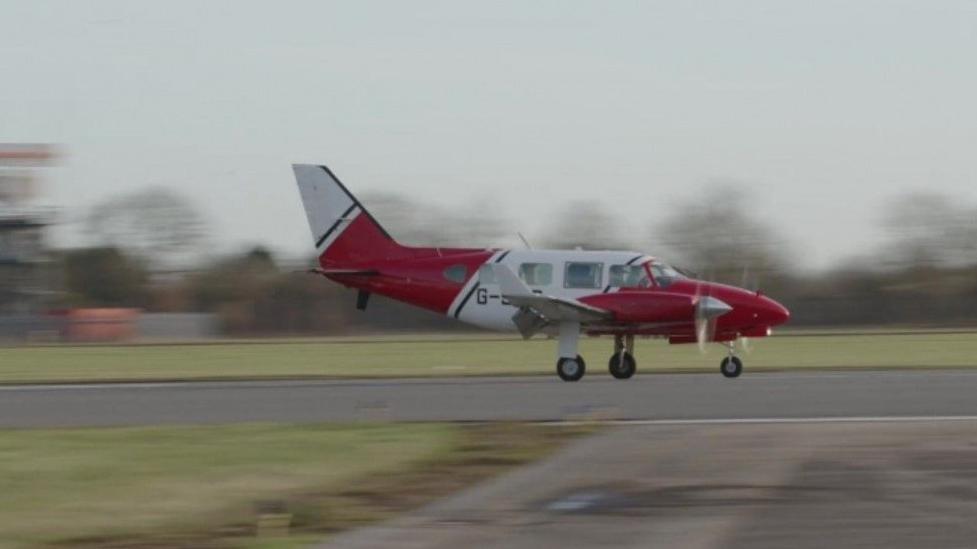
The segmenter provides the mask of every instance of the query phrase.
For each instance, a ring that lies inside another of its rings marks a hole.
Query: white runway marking
[[[968,415],[964,416],[857,416],[778,418],[712,418],[690,419],[646,419],[624,420],[595,420],[591,421],[581,420],[537,422],[543,425],[554,425],[565,426],[595,424],[631,426],[705,425],[764,424],[817,423],[859,423],[926,422],[944,422],[977,421],[977,415]]]

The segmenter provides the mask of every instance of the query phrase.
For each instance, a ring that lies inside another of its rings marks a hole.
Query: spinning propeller
[[[707,343],[714,340],[716,327],[716,319],[732,310],[731,306],[724,302],[709,295],[709,286],[706,284],[706,293],[703,295],[703,285],[701,281],[697,281],[696,291],[693,302],[695,308],[694,317],[696,341],[701,352],[705,352],[705,347]]]

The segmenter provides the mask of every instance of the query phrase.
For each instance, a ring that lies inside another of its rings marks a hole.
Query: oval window
[[[460,284],[465,282],[467,274],[467,268],[463,265],[452,265],[444,270],[443,275],[447,280]]]

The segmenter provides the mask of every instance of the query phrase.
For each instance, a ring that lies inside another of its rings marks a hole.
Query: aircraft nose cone
[[[783,324],[789,320],[790,314],[789,310],[779,303],[771,299],[765,297],[761,297],[761,304],[762,314],[765,318],[768,325],[773,326]]]

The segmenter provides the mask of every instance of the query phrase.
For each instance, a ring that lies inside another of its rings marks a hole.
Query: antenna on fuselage
[[[523,243],[527,249],[533,249],[533,247],[524,236],[521,232],[517,232],[517,235]]]

